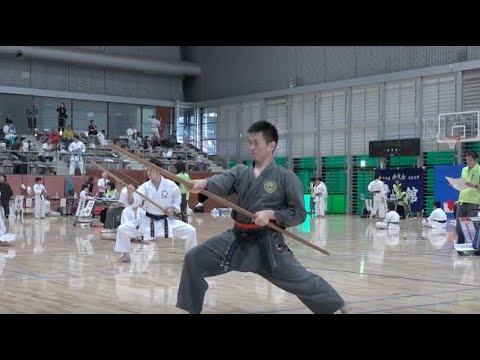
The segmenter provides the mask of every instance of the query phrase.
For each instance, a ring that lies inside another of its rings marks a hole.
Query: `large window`
[[[58,113],[56,110],[60,105],[60,103],[64,103],[67,110],[67,114],[66,125],[67,126],[72,124],[72,115],[71,110],[72,104],[72,100],[68,99],[64,99],[43,97],[38,97],[36,98],[38,105],[38,110],[37,127],[41,132],[45,130],[49,131],[52,129],[58,129]]]
[[[31,105],[33,98],[32,96],[28,96],[7,94],[0,94],[0,116],[1,126],[3,127],[7,116],[12,119],[16,129],[16,132],[20,134],[26,132],[27,128],[26,111],[27,107]]]
[[[107,131],[107,103],[103,102],[89,101],[77,100],[73,100],[72,108],[73,112],[72,119],[73,128],[74,132],[82,132],[87,133],[88,131],[89,120],[94,120],[99,133],[103,130]]]
[[[7,116],[13,120],[17,134],[28,134],[27,123],[27,109],[31,109],[34,98],[38,107],[37,121],[36,126],[40,132],[58,129],[58,114],[56,110],[61,102],[65,103],[68,117],[65,125],[71,125],[73,130],[77,133],[84,133],[88,131],[89,120],[93,119],[99,131],[105,130],[108,139],[126,135],[127,128],[132,125],[139,131],[142,136],[152,135],[154,127],[157,128],[157,123],[151,120],[157,113],[157,108],[153,106],[145,106],[132,104],[110,103],[104,102],[32,96],[9,94],[0,94],[0,127],[4,124]],[[187,132],[186,137],[192,144],[200,142],[200,138],[196,133],[197,126],[194,109],[188,109],[187,116]],[[169,119],[161,119],[164,126]],[[165,108],[168,114],[171,109]],[[184,128],[182,126],[182,141]],[[163,135],[168,136],[168,132]]]
[[[194,144],[192,145],[198,146],[200,138],[199,134],[197,132],[198,124],[198,120],[196,116],[196,109],[193,108],[189,109],[182,109],[182,107],[179,111],[179,116],[177,124],[176,131],[177,141],[180,143]]]
[[[217,133],[216,129],[217,123],[217,109],[206,109],[203,111],[202,122],[202,129],[201,136],[202,148],[201,150],[210,155],[216,154]]]
[[[142,107],[138,105],[123,104],[113,103],[108,103],[108,113],[109,117],[108,126],[108,138],[112,139],[112,138],[120,136],[126,136],[126,130],[132,125],[136,129],[141,132],[141,135],[144,136],[141,125],[141,121]]]
[[[143,106],[142,109],[142,126],[141,133],[142,137],[145,136],[149,136],[151,137],[154,132],[154,129],[157,127],[158,123],[152,121],[151,119],[155,116],[156,110],[156,108],[152,106]]]
[[[3,127],[3,125],[7,116],[13,120],[17,134],[24,134],[28,133],[27,124],[27,109],[31,109],[34,98],[37,104],[38,112],[36,115],[37,123],[36,122],[37,128],[41,131],[45,130],[56,129],[58,124],[58,114],[56,111],[60,102],[64,102],[67,108],[67,116],[68,114],[67,124],[71,124],[71,100],[45,97],[36,97],[23,95],[7,94],[0,94],[0,121]]]

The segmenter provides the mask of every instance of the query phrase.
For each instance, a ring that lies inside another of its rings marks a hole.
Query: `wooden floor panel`
[[[113,252],[114,241],[100,239],[100,228],[73,227],[73,217],[52,217],[42,220],[26,217],[22,220],[11,218],[7,225],[8,230],[18,236],[14,247],[0,247],[0,313],[104,313],[111,314],[134,313],[185,313],[175,307],[176,297],[184,253],[183,241],[167,239],[145,244],[132,244],[131,252],[132,264],[116,263],[118,255]],[[323,219],[308,219],[305,223],[289,230],[330,251],[332,256],[326,256],[293,240],[288,240],[289,245],[299,261],[311,271],[320,275],[330,282],[352,306],[355,313],[480,313],[480,257],[459,257],[452,248],[455,237],[450,227],[446,235],[435,236],[429,231],[422,231],[419,219],[402,223],[400,236],[390,236],[374,229],[374,221],[354,216],[330,215]],[[279,289],[255,274],[233,272],[228,274],[207,279],[209,286],[205,299],[204,313],[230,313],[301,314],[310,312],[296,297]],[[225,217],[215,218],[208,214],[195,214],[191,222],[197,229],[198,239],[200,243],[232,226],[232,219]]]

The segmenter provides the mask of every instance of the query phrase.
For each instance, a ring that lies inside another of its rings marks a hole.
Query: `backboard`
[[[466,142],[479,141],[480,139],[479,133],[480,121],[480,111],[470,111],[466,112],[460,112],[439,114],[438,121],[437,143],[448,143],[453,141]]]

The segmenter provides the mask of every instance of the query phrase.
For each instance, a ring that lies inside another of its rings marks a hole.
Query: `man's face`
[[[476,160],[472,157],[470,156],[466,156],[466,162],[469,167],[471,167],[475,166],[476,162]]]
[[[260,160],[260,161],[265,159],[272,154],[274,149],[275,149],[276,143],[273,141],[268,144],[265,139],[262,132],[256,133],[250,133],[248,141],[249,141],[249,147],[252,157],[254,161]]]
[[[148,168],[147,171],[147,175],[150,180],[154,182],[158,182],[159,181],[161,176],[159,172],[151,168]]]

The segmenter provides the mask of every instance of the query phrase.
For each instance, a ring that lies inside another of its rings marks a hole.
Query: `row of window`
[[[152,131],[152,125],[150,120],[156,113],[156,108],[152,106],[112,103],[92,101],[65,99],[8,94],[0,94],[0,115],[3,119],[2,123],[7,117],[12,119],[15,125],[17,133],[25,133],[29,132],[27,119],[30,115],[33,101],[35,100],[38,111],[35,112],[36,120],[36,127],[40,130],[58,128],[58,114],[57,109],[60,103],[64,102],[67,109],[67,117],[66,124],[71,125],[75,131],[87,131],[89,120],[93,119],[99,131],[105,130],[109,139],[126,135],[126,129],[132,125],[144,135],[150,135]],[[217,116],[216,109],[185,109],[181,108],[179,114],[178,121],[175,125],[173,118],[168,120],[168,132],[176,130],[177,142],[191,143],[209,154],[216,154],[216,132]],[[164,118],[161,123],[166,123]]]

